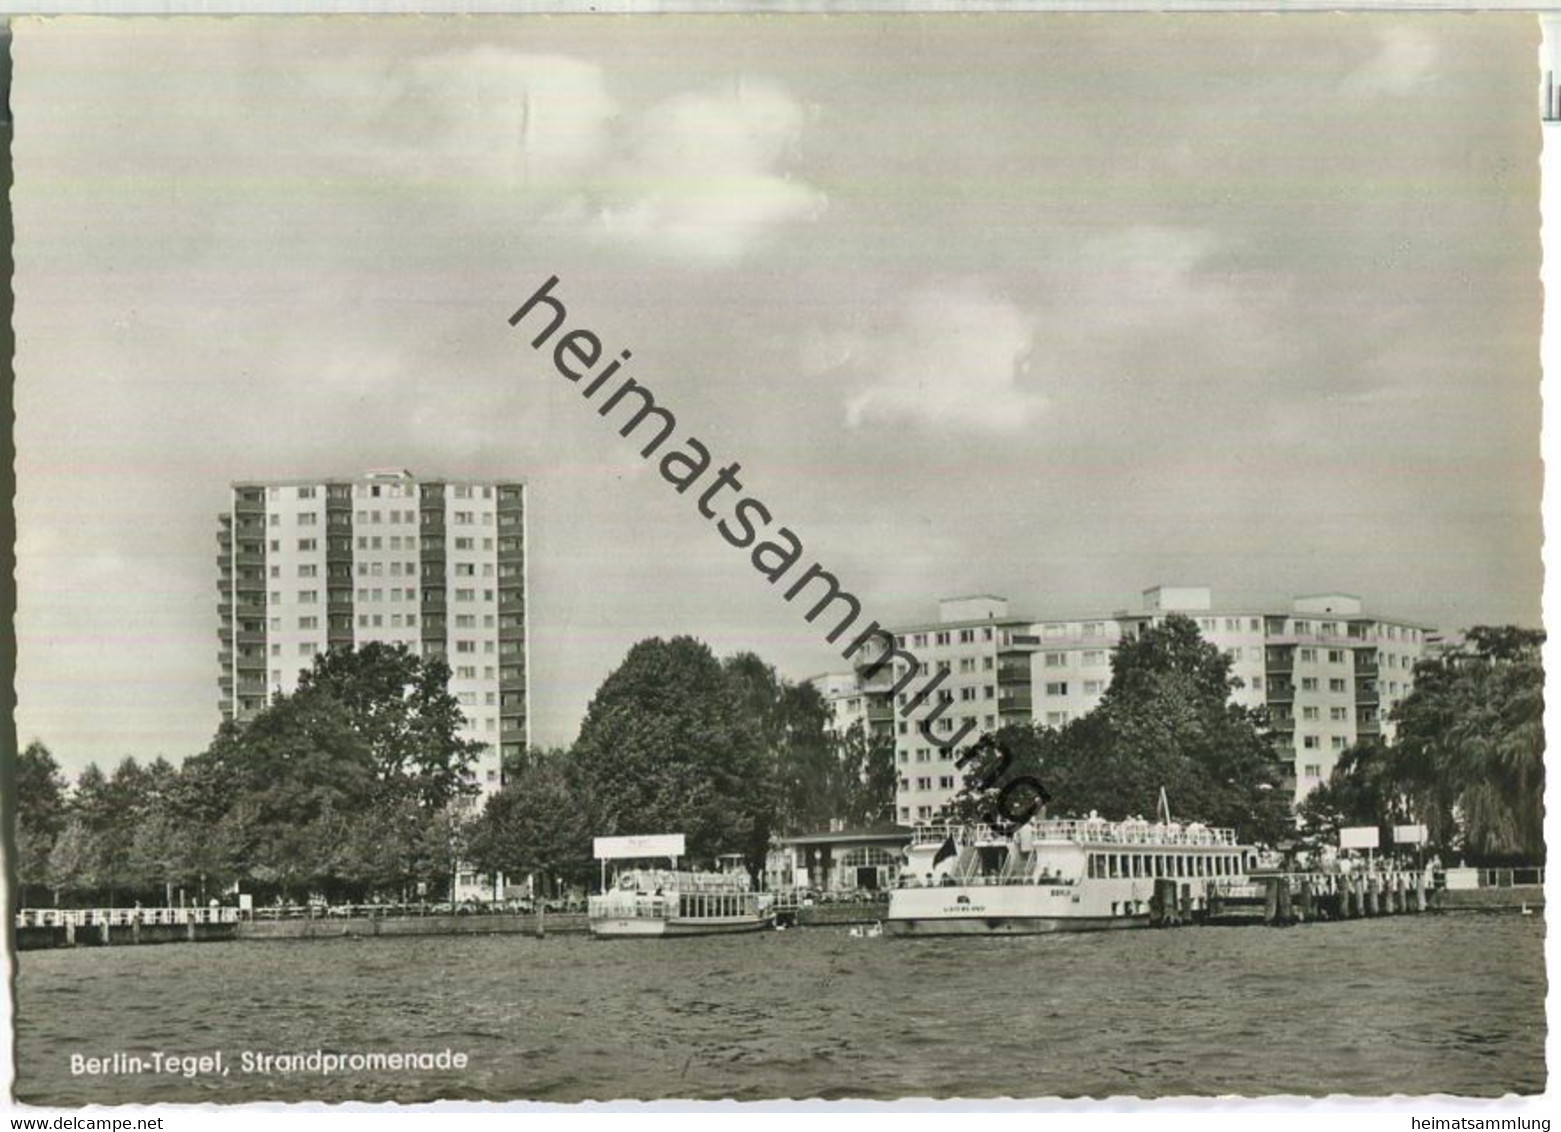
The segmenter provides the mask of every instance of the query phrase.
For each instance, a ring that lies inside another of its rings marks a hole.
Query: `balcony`
[[[866,717],[869,722],[892,722],[894,717],[894,708],[892,703],[886,699],[880,700],[875,699],[869,701],[866,711]]]
[[[1294,700],[1295,694],[1295,688],[1293,682],[1270,679],[1267,686],[1266,699],[1270,702],[1290,702]]]
[[[1029,684],[1031,677],[1031,669],[1028,663],[1022,665],[999,663],[996,670],[998,684]]]
[[[234,635],[235,643],[239,645],[248,644],[264,644],[266,636],[264,631],[256,630],[240,630]]]
[[[1275,650],[1269,649],[1265,656],[1265,670],[1267,674],[1294,672],[1294,656],[1292,650]]]

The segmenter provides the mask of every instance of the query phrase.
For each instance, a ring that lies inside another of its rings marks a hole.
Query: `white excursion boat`
[[[885,928],[889,935],[910,936],[950,934],[1025,934],[1151,927],[1155,901],[1179,900],[1182,907],[1202,908],[1211,893],[1245,890],[1258,851],[1237,843],[1233,830],[1138,819],[1112,823],[1094,816],[1084,820],[1036,820],[1005,837],[984,826],[917,826],[897,888],[891,894]]]
[[[746,872],[736,868],[718,873],[677,870],[676,863],[684,851],[683,835],[664,835],[655,837],[596,838],[596,856],[602,863],[602,893],[588,898],[589,928],[597,937],[661,937],[724,934],[756,931],[774,926],[773,894],[755,891]],[[633,867],[619,871],[608,881],[607,860],[667,858],[672,868]]]

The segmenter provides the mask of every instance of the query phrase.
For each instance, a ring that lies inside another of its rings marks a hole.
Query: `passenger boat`
[[[885,928],[889,935],[1023,934],[1151,927],[1154,901],[1173,897],[1197,910],[1218,893],[1246,889],[1258,853],[1253,847],[1238,844],[1233,830],[1163,821],[1152,824],[1141,819],[1110,823],[1094,816],[1084,820],[1035,820],[1006,837],[984,826],[927,825],[916,827],[898,885],[891,893]]]
[[[588,898],[588,920],[591,933],[599,937],[691,936],[751,932],[770,927],[774,924],[773,895],[755,891],[737,856],[723,860],[727,867],[717,872],[685,871],[677,867],[686,850],[683,834],[595,838],[595,855],[601,863],[601,894]],[[665,859],[669,868],[628,867],[609,877],[608,861]]]
[[[774,918],[771,894],[753,891],[746,874],[697,872],[651,869],[630,869],[619,873],[611,889],[589,899],[589,924],[592,934],[604,937],[688,936],[750,932],[772,927]]]

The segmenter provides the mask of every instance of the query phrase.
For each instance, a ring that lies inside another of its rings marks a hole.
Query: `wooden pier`
[[[1237,925],[1261,923],[1274,926],[1406,914],[1423,913],[1431,907],[1429,874],[1418,870],[1389,870],[1363,873],[1314,872],[1259,874],[1244,882],[1206,881],[1200,884],[1172,879],[1156,880],[1150,907],[1151,923],[1158,928],[1190,924]]]
[[[82,910],[38,909],[23,910],[16,915],[16,946],[18,950],[186,942],[226,941],[237,938],[239,911],[229,907],[203,908],[178,908],[86,909]]]

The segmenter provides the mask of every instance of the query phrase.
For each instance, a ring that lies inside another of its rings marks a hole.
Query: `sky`
[[[589,328],[711,451],[881,622],[928,622],[940,596],[994,592],[1036,617],[1138,608],[1140,590],[1159,583],[1211,585],[1218,604],[1285,604],[1296,592],[1354,592],[1373,610],[1447,628],[1541,620],[1537,24],[1530,16],[583,17],[339,20],[20,20],[14,25],[18,738],[44,740],[65,769],[201,751],[218,725],[215,518],[234,479],[339,475],[399,466],[424,476],[525,476],[529,489],[532,721],[537,744],[570,742],[593,690],[639,638],[693,633],[721,654],[753,649],[793,680],[843,666],[822,636],[506,320],[551,275],[574,328]]]

